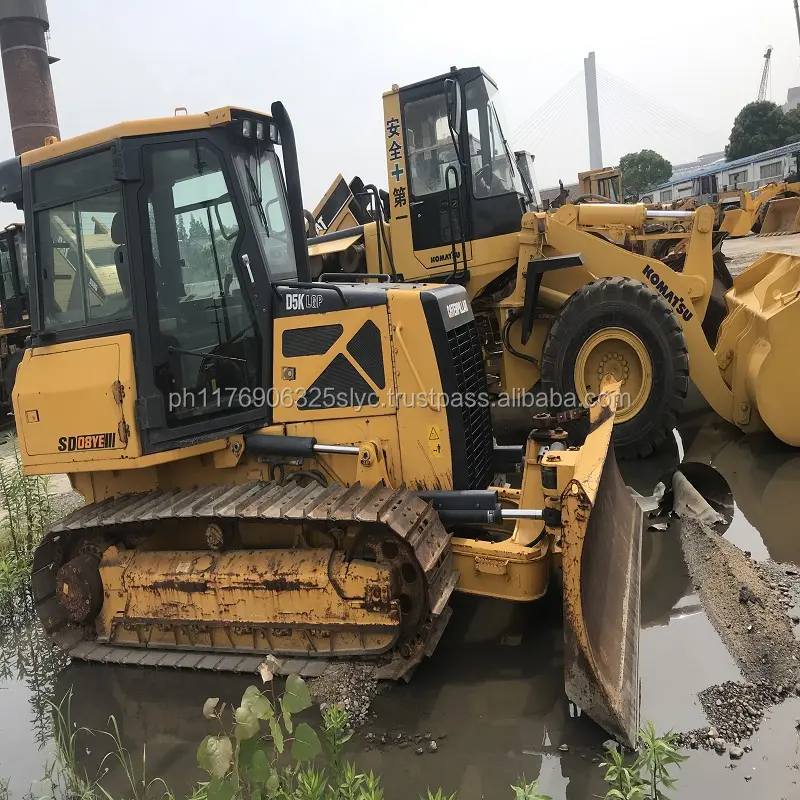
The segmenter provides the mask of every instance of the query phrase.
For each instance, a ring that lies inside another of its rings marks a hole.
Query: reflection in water
[[[388,799],[414,797],[436,784],[459,793],[460,800],[511,796],[509,785],[524,773],[530,781],[547,765],[546,788],[554,795],[580,800],[600,793],[599,771],[591,761],[608,735],[586,717],[572,714],[563,692],[563,637],[560,619],[560,598],[555,594],[542,603],[523,605],[466,596],[455,597],[453,617],[434,655],[420,666],[409,684],[398,683],[376,698],[372,707],[378,717],[374,730],[403,731],[407,735],[430,733],[441,742],[436,755],[415,756],[414,748],[370,749],[363,736],[356,736],[349,745],[361,768],[382,773]],[[58,677],[57,694],[73,688],[72,713],[75,724],[103,728],[110,713],[120,719],[123,741],[133,754],[140,754],[146,741],[149,772],[163,776],[174,791],[182,791],[202,777],[195,765],[196,744],[213,729],[201,712],[203,702],[209,695],[236,702],[253,677],[78,664],[74,663]],[[95,744],[95,751],[80,757],[89,774],[96,772],[103,755]],[[560,753],[560,744],[570,744],[570,754]],[[319,719],[315,711],[309,721]]]
[[[237,704],[246,686],[260,682],[257,676],[243,676],[220,673],[149,669],[133,667],[97,665],[74,661],[59,674],[55,686],[56,697],[71,691],[71,717],[75,725],[93,730],[109,730],[111,715],[117,721],[123,745],[128,749],[136,767],[142,763],[143,750],[146,746],[147,770],[150,777],[161,776],[179,797],[204,777],[196,765],[196,748],[207,734],[219,732],[202,715],[202,705],[208,697],[216,696],[228,703]],[[90,777],[97,775],[104,757],[111,746],[111,739],[94,737],[88,747],[79,751],[80,765]],[[125,790],[125,780],[113,761],[103,765],[112,767],[112,772],[103,777],[103,787],[116,797]]]
[[[800,562],[800,527],[797,523],[800,513],[800,450],[784,444],[768,433],[748,435],[712,416],[703,415],[688,421],[681,429],[686,448],[686,460],[709,464],[719,471],[731,487],[739,513],[725,536],[742,549],[751,551],[754,558],[771,558],[776,561]]]
[[[54,700],[54,689],[56,676],[68,660],[60,651],[51,646],[37,619],[30,596],[26,593],[10,608],[5,608],[0,619],[0,680],[20,682],[27,687],[29,695],[30,717],[29,724],[38,746],[42,747],[52,738],[52,716],[50,702]]]

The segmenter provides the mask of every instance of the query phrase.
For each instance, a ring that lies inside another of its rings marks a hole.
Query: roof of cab
[[[391,90],[383,93],[384,97],[398,92],[416,88],[425,85],[433,83],[442,83],[445,79],[454,77],[456,75],[461,76],[465,83],[470,81],[482,75],[486,77],[497,89],[497,85],[488,73],[480,67],[466,67],[464,68],[451,68],[450,72],[426,78],[420,81],[402,86],[393,86]]]
[[[23,153],[20,158],[23,167],[49,160],[124,137],[128,137],[202,129],[226,124],[232,120],[234,114],[245,113],[263,119],[270,119],[270,115],[263,112],[227,106],[198,114],[176,114],[170,117],[164,117],[122,122],[117,124],[63,140]]]

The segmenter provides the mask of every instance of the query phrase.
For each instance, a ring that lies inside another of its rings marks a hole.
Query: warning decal
[[[434,458],[440,458],[442,454],[441,435],[441,427],[434,425],[430,425],[428,433],[428,447],[431,454]]]

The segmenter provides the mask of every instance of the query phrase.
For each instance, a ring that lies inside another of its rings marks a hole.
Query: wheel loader
[[[461,69],[402,88],[396,85],[384,95],[384,138],[389,190],[385,197],[371,185],[350,192],[354,201],[369,195],[373,212],[364,214],[358,224],[309,239],[309,251],[319,273],[336,273],[346,261],[347,271],[465,286],[478,319],[497,398],[517,397],[539,386],[549,407],[568,398],[572,405],[586,405],[609,373],[621,382],[623,400],[614,429],[616,452],[623,457],[647,456],[675,428],[691,379],[717,414],[748,432],[766,427],[786,443],[800,447],[800,422],[791,399],[800,393],[800,372],[791,368],[794,341],[800,328],[800,258],[769,253],[733,279],[718,251],[725,234],[715,233],[715,211],[707,205],[694,211],[648,210],[643,204],[623,205],[596,203],[563,206],[551,214],[530,211],[530,195],[515,166],[496,101],[497,87],[478,67]],[[665,220],[686,226],[682,242],[661,261],[641,250],[640,231]]]
[[[725,201],[720,201],[724,217],[719,230],[727,232],[732,239],[746,236],[751,233],[766,235],[776,235],[800,232],[800,224],[798,220],[798,210],[800,210],[800,183],[793,181],[783,181],[775,183],[770,183],[751,192],[743,191],[738,192],[738,197],[733,196],[734,206],[726,210]],[[726,202],[731,202],[731,192]]]
[[[587,200],[600,199],[607,202],[623,202],[621,173],[618,167],[607,167],[599,169],[586,171],[578,173],[578,187],[579,199],[587,198]]]
[[[381,678],[405,678],[436,645],[450,614],[447,601],[454,590],[524,603],[543,597],[555,570],[563,589],[565,685],[569,698],[622,742],[633,744],[638,720],[639,578],[642,516],[620,477],[610,444],[620,383],[609,372],[602,397],[589,409],[559,416],[538,415],[525,444],[508,448],[494,447],[481,342],[467,291],[459,284],[387,281],[311,281],[294,135],[283,104],[274,103],[269,114],[228,107],[199,114],[124,123],[45,146],[0,164],[0,200],[25,208],[33,332],[17,375],[13,404],[25,474],[66,473],[87,504],[50,527],[33,557],[31,587],[40,621],[54,643],[73,658],[106,663],[252,672],[269,652],[282,660],[281,672],[318,675],[332,659],[367,659]],[[563,423],[581,415],[587,432],[580,446],[566,444]]]

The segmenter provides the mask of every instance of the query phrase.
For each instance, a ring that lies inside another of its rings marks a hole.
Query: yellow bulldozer
[[[525,603],[543,596],[556,569],[563,587],[565,684],[569,698],[624,743],[633,744],[638,720],[639,581],[642,515],[621,480],[610,445],[620,384],[609,371],[602,396],[589,408],[560,416],[538,415],[526,443],[508,448],[494,447],[481,340],[466,288],[456,284],[388,281],[311,281],[294,135],[284,106],[276,102],[268,114],[228,107],[200,114],[124,123],[42,147],[0,164],[0,199],[26,209],[33,333],[16,377],[13,404],[25,474],[66,473],[87,504],[51,526],[34,554],[31,586],[41,623],[54,643],[73,658],[120,664],[252,672],[268,652],[283,660],[281,672],[316,676],[333,660],[359,658],[373,662],[378,678],[405,678],[435,647],[450,614],[448,599],[454,590]],[[562,425],[579,415],[587,432],[581,444],[568,446]]]
[[[748,432],[766,427],[785,442],[800,447],[800,421],[787,399],[800,391],[800,373],[791,369],[794,342],[800,329],[800,258],[769,253],[733,279],[718,251],[724,235],[714,231],[716,212],[708,206],[692,211],[648,210],[645,206],[595,203],[563,206],[551,214],[531,211],[531,195],[515,166],[496,103],[497,87],[479,67],[462,69],[385,93],[383,137],[388,169],[388,194],[361,184],[341,187],[332,220],[344,221],[356,204],[358,226],[336,228],[309,240],[309,252],[319,274],[345,272],[465,285],[477,316],[496,397],[517,396],[539,386],[549,407],[569,398],[569,406],[586,405],[609,373],[621,381],[624,404],[618,411],[613,435],[617,453],[624,457],[647,456],[673,429],[692,380],[717,414]],[[648,225],[666,221],[685,226],[679,245],[659,260],[642,248],[648,236],[676,239],[674,232],[646,233]]]

